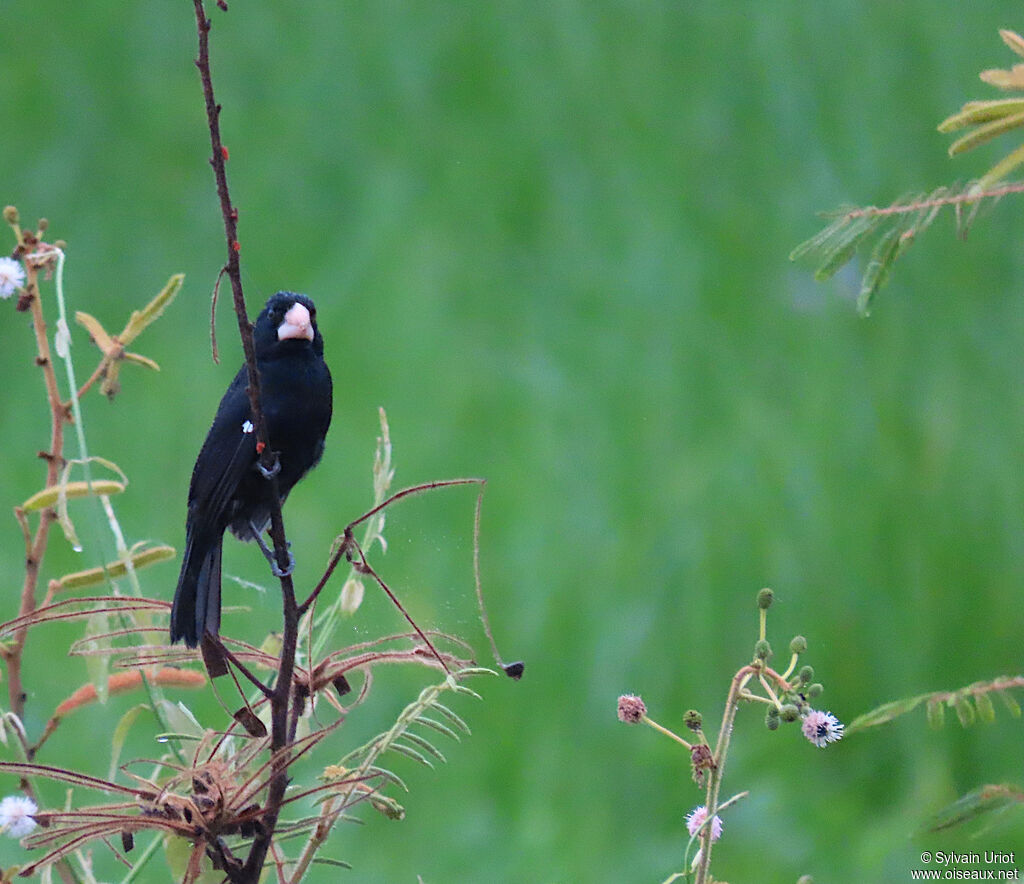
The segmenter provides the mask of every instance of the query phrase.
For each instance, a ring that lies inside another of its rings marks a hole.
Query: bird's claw
[[[274,550],[269,547],[262,537],[261,533],[254,523],[250,522],[250,527],[254,539],[270,565],[274,576],[279,578],[290,576],[293,572],[295,564],[295,559],[290,550],[291,546],[291,541],[286,541],[286,548],[288,552],[289,564],[283,569],[279,566]]]
[[[259,460],[256,465],[258,470],[265,480],[269,480],[279,474],[281,468],[280,461],[275,455],[272,465],[268,470]]]
[[[285,569],[281,569],[275,558],[271,560],[271,569],[274,576],[280,578],[289,576],[293,573],[295,565],[295,560],[294,555],[289,550],[288,554],[289,562]],[[287,546],[291,546],[290,541]]]

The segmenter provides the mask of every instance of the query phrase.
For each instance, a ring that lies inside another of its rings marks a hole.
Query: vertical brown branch
[[[63,465],[64,423],[70,421],[70,415],[60,396],[47,335],[47,329],[38,287],[39,264],[29,254],[24,262],[27,270],[25,293],[19,301],[19,307],[27,302],[27,307],[30,311],[37,346],[36,363],[42,369],[51,415],[51,434],[49,451],[39,453],[47,464],[45,487],[57,486]],[[34,536],[30,540],[27,520],[21,523],[26,536],[26,552],[25,571],[18,617],[33,613],[37,606],[37,591],[40,572],[48,541],[50,528],[56,519],[56,513],[50,506],[42,510]],[[28,630],[23,629],[15,633],[12,642],[1,652],[6,665],[10,710],[20,719],[24,718],[26,696],[22,678],[22,663]],[[62,881],[70,883],[76,880],[65,859],[54,866]],[[20,786],[29,797],[35,797],[31,782],[23,778]],[[24,238],[20,236],[19,250],[26,249]]]
[[[260,457],[260,464],[269,478],[271,493],[271,520],[270,533],[279,565],[286,568],[288,553],[275,468],[276,456],[270,447],[260,400],[259,377],[253,341],[252,325],[249,321],[241,281],[237,227],[238,211],[231,203],[226,172],[227,152],[221,140],[219,124],[220,106],[215,99],[209,59],[209,34],[211,23],[205,12],[203,0],[194,0],[198,37],[198,55],[196,62],[201,77],[212,150],[211,158],[227,241],[227,259],[224,270],[230,282],[248,376],[248,392]],[[298,611],[291,576],[282,576],[281,581],[283,612],[283,640],[277,678],[271,699],[271,729],[272,777],[269,784],[262,828],[253,841],[248,858],[240,871],[228,871],[229,876],[235,884],[257,884],[272,840],[288,781],[286,754],[279,751],[289,743],[289,707],[292,700],[292,681],[298,634]]]
[[[715,765],[710,768],[706,792],[705,805],[708,822],[700,836],[702,853],[695,881],[699,884],[710,881],[710,864],[713,841],[712,834],[712,822],[719,809],[718,802],[721,783],[724,773],[725,764],[741,693],[747,683],[757,672],[754,666],[749,665],[741,668],[732,679],[714,754]]]
[[[194,0],[199,42],[199,50],[196,64],[200,72],[212,150],[210,162],[214,172],[217,193],[221,208],[227,243],[227,258],[223,271],[228,277],[231,285],[234,305],[248,373],[250,402],[257,437],[266,450],[267,440],[259,397],[259,376],[256,364],[251,324],[249,320],[240,275],[239,243],[237,230],[238,212],[231,202],[226,173],[226,149],[222,143],[219,125],[221,106],[215,101],[209,58],[209,32],[212,25],[206,14],[202,0]]]
[[[38,268],[30,258],[25,262],[28,269],[28,279],[26,290],[37,346],[36,362],[42,370],[51,412],[51,435],[49,451],[40,453],[47,463],[45,488],[55,486],[58,482],[63,460],[63,446],[64,424],[68,419],[68,413],[61,400],[51,356],[46,325],[38,290]],[[41,512],[39,523],[26,555],[25,571],[18,617],[30,614],[37,607],[36,594],[42,561],[46,550],[49,530],[56,517],[52,508],[46,508]],[[27,632],[22,629],[16,633],[12,642],[3,652],[8,672],[8,689],[10,709],[21,719],[24,713],[25,695],[21,674],[21,666]]]

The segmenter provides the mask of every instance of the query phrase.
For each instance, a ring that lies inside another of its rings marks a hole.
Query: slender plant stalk
[[[900,203],[884,207],[868,206],[837,214],[841,217],[852,219],[867,217],[883,217],[892,215],[905,214],[948,206],[960,206],[972,204],[984,199],[997,199],[1007,195],[1024,192],[1024,181],[979,191],[968,188],[965,192],[939,198],[914,201],[906,204]]]
[[[38,287],[38,264],[29,257],[24,262],[27,269],[27,290],[37,348],[36,363],[42,369],[51,415],[50,451],[40,452],[40,457],[46,461],[46,488],[57,486],[63,464],[64,424],[69,418],[68,412],[61,400],[50,350],[45,319]],[[53,507],[45,507],[41,513],[34,537],[28,542],[29,534],[28,523],[20,516],[27,543],[25,573],[18,616],[22,617],[32,613],[37,608],[37,591],[40,572],[48,541],[50,528],[57,517]],[[2,654],[7,667],[9,708],[19,721],[23,719],[26,699],[22,676],[22,664],[28,628],[16,632],[12,641]],[[55,865],[64,884],[73,884],[79,880],[68,860],[62,860]],[[22,778],[21,788],[29,797],[34,797],[34,790],[28,779]]]
[[[733,678],[728,695],[714,755],[715,765],[709,770],[705,804],[707,821],[700,837],[702,851],[696,877],[696,884],[706,884],[711,880],[709,876],[712,843],[712,822],[718,810],[718,800],[725,764],[741,693],[747,684],[759,671],[752,666],[748,665],[740,669]]]
[[[38,289],[38,267],[30,258],[25,261],[28,272],[26,288],[30,301],[30,309],[37,348],[36,364],[42,369],[51,415],[51,437],[49,450],[39,454],[47,462],[45,488],[57,486],[63,462],[64,424],[69,417],[60,397],[47,335],[47,328]],[[50,527],[56,519],[56,513],[50,506],[42,510],[37,528],[26,555],[25,573],[18,616],[22,617],[32,613],[37,605],[37,592],[40,571],[47,544]],[[22,661],[27,633],[23,628],[15,634],[11,643],[2,653],[7,665],[9,708],[19,719],[23,718],[26,698],[22,677]]]
[[[241,281],[237,227],[238,214],[231,202],[226,172],[227,151],[222,142],[219,126],[220,107],[215,98],[209,58],[209,34],[211,25],[202,0],[194,0],[198,37],[198,55],[196,63],[200,73],[212,150],[211,159],[227,242],[227,259],[224,271],[230,282],[248,376],[248,392],[261,465],[269,476],[271,515],[270,533],[278,563],[285,570],[288,560],[288,551],[275,469],[277,455],[271,450],[260,399],[259,378],[252,333]],[[272,839],[288,783],[288,754],[280,751],[288,745],[293,731],[291,720],[297,721],[298,712],[290,716],[290,704],[302,702],[291,694],[297,645],[299,613],[291,576],[281,576],[283,623],[282,646],[274,689],[270,697],[272,770],[261,828],[253,840],[249,855],[240,871],[229,867],[228,875],[233,884],[258,884]]]
[[[737,796],[719,806],[720,787],[723,777],[737,710],[744,697],[746,686],[754,677],[758,677],[767,691],[772,692],[766,681],[772,680],[779,689],[786,690],[790,687],[779,673],[765,665],[748,665],[741,668],[732,678],[714,754],[714,765],[709,768],[705,800],[706,822],[700,834],[701,853],[695,880],[696,884],[711,884],[710,865],[713,840],[711,835],[713,818],[721,809],[735,801]]]

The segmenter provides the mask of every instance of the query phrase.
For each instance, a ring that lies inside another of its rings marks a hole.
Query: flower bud
[[[696,733],[701,731],[702,727],[702,715],[696,710],[690,709],[684,715],[684,723],[688,729]]]
[[[621,695],[618,700],[618,716],[619,720],[625,723],[635,724],[640,722],[646,714],[646,707],[643,701],[639,696],[633,695]]]
[[[19,215],[17,207],[10,205],[4,207],[3,212],[3,217],[5,222],[12,225],[18,223],[19,219]]]
[[[693,780],[699,787],[703,787],[705,779],[705,771],[714,769],[717,767],[712,753],[709,747],[702,742],[693,746],[691,750],[691,771]]]
[[[807,641],[805,637],[801,635],[797,635],[791,640],[790,647],[791,653],[796,654],[804,653],[807,649]]]
[[[755,644],[754,655],[756,659],[766,662],[771,658],[772,654],[771,646],[767,640],[760,640]]]
[[[774,592],[769,588],[762,588],[757,595],[757,604],[760,609],[767,609],[772,605],[774,598]]]
[[[799,712],[798,707],[794,704],[786,704],[781,707],[780,714],[781,720],[785,722],[791,722],[796,721],[799,717]]]

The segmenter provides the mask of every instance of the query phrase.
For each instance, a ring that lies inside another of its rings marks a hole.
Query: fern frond
[[[929,831],[936,832],[951,829],[976,819],[1006,810],[1024,803],[1024,792],[1018,787],[1007,784],[990,784],[981,787],[963,796],[936,814],[928,828]]]
[[[929,193],[912,195],[885,207],[869,206],[843,209],[819,232],[792,250],[790,260],[812,257],[817,264],[814,274],[816,281],[828,280],[853,259],[859,249],[871,240],[875,243],[862,275],[857,304],[861,315],[868,316],[875,295],[888,280],[892,267],[918,236],[928,229],[944,208],[951,208],[955,211],[958,233],[964,236],[982,204],[996,200],[1008,194],[1024,192],[1024,182],[1006,184],[995,188],[982,186],[982,182],[976,182],[963,187],[940,187]],[[1024,146],[1019,157],[1015,157],[1015,164],[1024,163]]]
[[[425,753],[433,757],[442,763],[447,763],[447,760],[442,752],[433,745],[430,741],[411,730],[407,729],[402,738],[411,743]]]
[[[411,759],[429,768],[433,769],[434,765],[425,754],[395,739],[390,745],[389,750]]]
[[[426,716],[421,716],[418,720],[418,724],[436,731],[443,734],[456,742],[461,742],[461,738],[458,733],[441,722]]]
[[[982,204],[1008,194],[1024,192],[1024,183],[1000,184],[1024,162],[1024,143],[1012,150],[972,184],[964,188],[940,188],[928,195],[900,201],[885,208],[872,206],[841,210],[826,227],[791,251],[790,260],[797,260],[807,255],[815,256],[818,263],[814,274],[817,281],[827,280],[853,259],[858,250],[876,234],[879,234],[863,273],[857,301],[858,313],[868,315],[875,295],[889,278],[892,266],[918,235],[928,228],[944,207],[954,207],[958,235],[964,237]],[[947,148],[951,157],[966,152],[1008,133],[1024,128],[1024,97],[968,102],[938,125],[938,130],[944,133],[969,129]],[[980,73],[981,80],[1004,90],[1024,91],[1024,65],[1016,64],[1008,70],[987,70]],[[1019,55],[1024,55],[1024,38],[1012,31],[1000,30],[1000,36],[1009,48]]]
[[[393,726],[346,755],[330,770],[343,771],[350,784],[342,787],[343,807],[365,796],[355,794],[359,791],[352,783],[374,778],[393,781],[405,789],[405,785],[396,775],[379,767],[376,763],[385,752],[392,752],[433,768],[431,758],[445,763],[445,756],[428,739],[410,730],[416,724],[459,740],[454,729],[436,720],[433,716],[440,715],[458,729],[469,735],[469,728],[457,714],[440,702],[439,698],[446,692],[466,694],[479,698],[477,693],[458,681],[463,678],[474,675],[487,674],[496,675],[492,670],[474,667],[459,671],[440,683],[424,688],[416,699],[401,711]]]
[[[439,702],[435,702],[433,708],[444,716],[466,735],[471,735],[471,731],[467,723],[451,709]]]
[[[944,709],[948,707],[954,710],[961,725],[967,727],[973,724],[978,717],[987,724],[995,720],[995,708],[989,695],[993,693],[999,694],[1013,717],[1020,717],[1020,708],[1015,699],[1007,693],[1009,689],[1024,688],[1024,676],[998,677],[990,681],[977,682],[957,690],[933,692],[889,702],[859,716],[846,727],[845,735],[887,723],[912,711],[923,703],[927,704],[928,722],[933,727],[941,727],[944,722]]]

